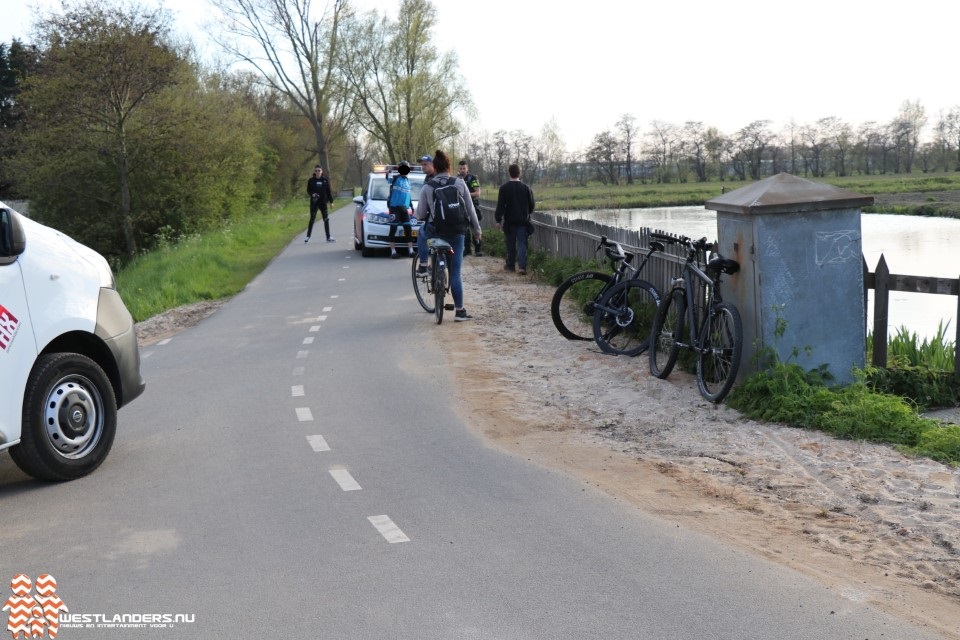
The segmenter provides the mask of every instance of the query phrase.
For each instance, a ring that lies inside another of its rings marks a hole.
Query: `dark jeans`
[[[522,270],[526,270],[527,260],[527,251],[528,237],[526,225],[515,225],[505,224],[503,228],[505,239],[506,260],[505,265],[507,269],[513,269],[517,267]]]
[[[307,232],[307,237],[311,238],[314,223],[319,209],[323,220],[326,237],[330,239],[329,221],[328,217],[327,204],[323,203],[318,200],[312,200],[310,207],[310,215]]]

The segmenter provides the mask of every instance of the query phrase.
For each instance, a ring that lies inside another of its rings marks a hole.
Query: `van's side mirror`
[[[0,208],[0,265],[9,264],[15,261],[17,257],[25,251],[26,241],[25,232],[17,214],[10,209]]]

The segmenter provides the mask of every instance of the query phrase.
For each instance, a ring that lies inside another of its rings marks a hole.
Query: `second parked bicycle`
[[[714,247],[703,238],[695,241],[683,236],[677,238],[653,232],[652,236],[667,243],[681,244],[688,250],[681,276],[673,280],[673,287],[662,301],[653,325],[649,355],[650,373],[659,378],[666,378],[672,370],[681,350],[692,350],[696,355],[696,377],[701,396],[717,404],[727,395],[735,382],[740,362],[743,338],[741,318],[737,309],[733,304],[722,300],[720,285],[722,274],[735,274],[739,269],[739,263],[715,253],[705,260],[706,252]]]

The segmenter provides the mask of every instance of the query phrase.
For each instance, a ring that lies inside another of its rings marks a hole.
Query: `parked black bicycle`
[[[594,303],[593,332],[595,341],[602,351],[611,354],[633,356],[640,354],[647,350],[654,321],[660,302],[660,294],[653,284],[636,276],[641,272],[653,253],[664,250],[665,246],[658,240],[652,240],[641,265],[636,270],[635,276],[614,285],[600,295]]]
[[[653,236],[666,243],[682,244],[686,247],[687,257],[680,277],[674,279],[671,291],[661,302],[652,330],[649,362],[651,374],[659,378],[667,378],[676,363],[680,350],[692,350],[696,355],[696,376],[700,393],[708,401],[719,403],[728,394],[736,379],[741,357],[743,337],[741,318],[734,304],[721,300],[721,274],[733,274],[739,270],[739,263],[715,253],[706,258],[706,253],[714,248],[705,238],[695,241],[683,236],[675,238],[654,232]]]
[[[612,287],[638,272],[631,263],[634,257],[633,253],[625,252],[620,244],[602,236],[598,245],[596,251],[603,249],[612,266],[612,274],[599,271],[583,271],[569,277],[559,285],[551,301],[551,316],[558,331],[568,340],[594,340],[593,323],[595,302]]]

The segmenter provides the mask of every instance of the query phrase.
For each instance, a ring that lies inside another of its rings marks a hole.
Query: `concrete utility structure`
[[[865,306],[862,258],[861,207],[873,204],[873,197],[800,178],[786,173],[782,173],[706,201],[705,208],[717,211],[719,253],[740,262],[740,273],[725,278],[723,290],[726,299],[737,305],[743,321],[744,349],[739,378],[757,369],[753,356],[761,346],[773,347],[782,361],[790,358],[794,349],[800,349],[795,361],[806,370],[827,364],[837,384],[853,382],[852,368],[865,366]],[[778,317],[786,321],[784,335],[776,337]],[[805,352],[806,346],[813,349],[809,356]]]

